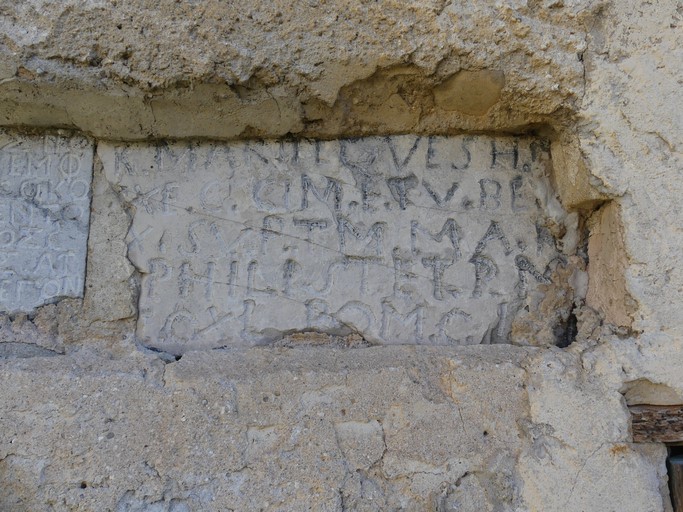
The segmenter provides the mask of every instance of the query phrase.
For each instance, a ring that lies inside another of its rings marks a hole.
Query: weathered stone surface
[[[137,311],[137,285],[134,275],[134,267],[126,258],[126,236],[129,224],[129,217],[116,193],[109,182],[105,178],[101,162],[96,159],[93,174],[90,235],[88,239],[88,262],[87,273],[88,277],[83,306],[83,315],[91,321],[111,322],[134,317]]]
[[[661,445],[638,445],[630,442],[629,415],[617,386],[622,377],[621,370],[613,355],[599,349],[593,352],[575,344],[566,351],[554,349],[536,352],[522,365],[528,373],[525,382],[529,404],[529,416],[519,423],[530,442],[517,462],[518,481],[523,482],[522,495],[532,511],[598,511],[603,510],[670,511],[666,486],[665,447]],[[605,506],[606,495],[609,505]]]
[[[498,70],[486,71],[462,71],[446,79],[434,89],[435,102],[440,107],[446,110],[457,110],[470,115],[484,115],[499,99],[505,83],[504,73]]]
[[[10,315],[1,320],[2,354],[28,358],[2,362],[0,486],[4,508],[12,510],[267,510],[308,509],[362,510],[627,511],[669,511],[663,444],[631,444],[625,402],[678,404],[683,393],[683,261],[681,156],[683,16],[679,0],[537,0],[502,2],[346,2],[217,2],[64,0],[60,2],[0,0],[0,125],[75,128],[109,141],[141,140],[151,144],[167,138],[249,139],[294,136],[328,139],[362,135],[487,133],[542,134],[552,142],[553,183],[565,208],[579,213],[584,242],[598,229],[618,264],[612,265],[608,253],[579,245],[579,257],[592,251],[598,264],[567,278],[590,292],[592,307],[575,306],[577,340],[564,350],[503,347],[366,347],[360,338],[292,332],[276,345],[306,349],[259,349],[187,353],[177,364],[170,354],[152,354],[117,345],[135,314],[135,279],[126,256],[127,204],[108,183],[96,188],[92,214],[101,218],[90,249],[89,284],[94,285],[85,310],[75,298],[40,308],[35,315]],[[568,310],[558,286],[527,313],[533,319]],[[122,328],[95,340],[70,329],[76,323],[97,324],[96,316]],[[513,329],[533,341],[549,337],[524,317]],[[499,72],[506,78],[498,94],[495,82],[462,79]],[[68,333],[74,343],[60,347],[52,337]],[[423,353],[434,350],[440,363],[424,360]],[[453,398],[442,401],[436,389],[450,390]],[[516,356],[487,360],[499,350]],[[382,431],[387,452],[378,459]],[[84,345],[98,349],[97,358],[82,349]]]
[[[220,351],[187,353],[180,361],[165,365],[154,355],[132,351],[115,360],[85,353],[20,362],[0,362],[1,405],[4,428],[0,432],[0,507],[4,510],[157,510],[426,510],[458,498],[459,479],[474,476],[479,493],[465,498],[474,504],[507,503],[506,511],[520,505],[512,484],[515,459],[526,441],[520,437],[515,421],[526,413],[526,392],[518,383],[524,372],[519,365],[532,348],[493,347],[484,354],[456,352],[452,348],[382,347],[355,350],[319,349],[253,349],[241,352]],[[488,383],[490,395],[483,401],[481,394]]]
[[[548,185],[550,162],[547,143],[541,139],[521,138],[399,136],[335,141],[265,142],[222,144],[99,145],[98,151],[108,179],[135,211],[128,237],[128,256],[142,274],[138,335],[148,344],[174,352],[242,343],[249,345],[272,342],[289,332],[308,330],[340,335],[356,333],[373,343],[424,343],[442,345],[510,342],[510,327],[518,311],[533,304],[554,279],[556,267],[568,265],[554,232],[575,240],[574,226],[565,226],[563,214]],[[573,296],[565,282],[564,295]]]
[[[81,135],[58,135],[28,136],[2,131],[0,138],[0,312],[31,311],[35,308],[63,297],[82,297],[85,277],[85,261],[89,219],[93,148],[92,142]]]
[[[590,220],[590,227],[591,233],[588,243],[588,255],[591,268],[592,278],[589,282],[586,298],[587,304],[600,312],[605,321],[614,325],[627,328],[631,326],[633,314],[636,308],[633,300],[629,295],[625,280],[625,276],[627,265],[627,257],[624,250],[623,231],[619,221],[618,207],[616,203],[609,203],[595,213]]]
[[[683,222],[683,214],[679,206],[683,191],[683,183],[678,177],[683,164],[682,132],[683,76],[683,17],[680,2],[667,0],[652,5],[630,0],[608,4],[604,16],[589,34],[589,50],[586,54],[586,93],[578,129],[580,146],[588,169],[618,203],[623,236],[626,289],[638,307],[633,316],[632,337],[611,340],[594,356],[612,360],[615,366],[622,369],[622,389],[628,390],[633,384],[651,403],[677,405],[683,395],[683,308],[681,302],[683,283],[683,232],[678,228]],[[610,282],[610,271],[595,278]],[[624,299],[617,294],[610,297],[615,305]]]
[[[351,350],[255,348],[244,351],[191,352],[166,365],[155,355],[129,348],[117,358],[103,357],[87,350],[67,356],[0,362],[0,402],[4,428],[0,430],[0,508],[19,512],[39,510],[212,510],[279,511],[302,510],[434,510],[497,511],[600,510],[608,493],[612,510],[636,512],[662,510],[658,475],[663,469],[663,447],[637,448],[628,443],[617,392],[607,392],[612,418],[596,423],[583,421],[572,412],[578,406],[594,413],[604,402],[607,386],[581,382],[581,373],[573,370],[574,357],[530,347],[390,347]]]
[[[355,0],[272,2],[177,2],[173,0],[139,0],[133,3],[92,0],[61,2],[0,2],[0,124],[42,126],[71,126],[103,138],[136,139],[197,136],[223,138],[254,135],[276,137],[292,133],[314,136],[401,133],[443,133],[449,130],[501,130],[556,120],[559,109],[577,110],[584,87],[582,55],[586,48],[586,33],[603,3],[579,0],[487,3],[430,1],[361,3]],[[482,116],[435,106],[433,88],[459,72],[496,71],[506,74],[499,100]]]

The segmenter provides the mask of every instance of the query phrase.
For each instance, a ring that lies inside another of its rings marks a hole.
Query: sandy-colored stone
[[[591,172],[599,178],[610,193],[619,197],[621,223],[624,227],[624,247],[630,259],[626,274],[628,291],[638,304],[633,326],[636,331],[662,332],[682,340],[683,310],[680,306],[680,290],[683,283],[683,266],[678,264],[683,235],[678,228],[680,213],[677,206],[683,193],[683,183],[675,177],[683,165],[680,134],[683,130],[683,117],[680,113],[683,91],[679,85],[683,79],[681,17],[680,2],[667,1],[652,5],[629,1],[611,4],[589,33],[590,51],[586,53],[586,92],[579,133],[581,148]]]
[[[134,274],[134,268],[126,258],[127,250],[125,239],[130,223],[130,219],[118,196],[104,176],[101,162],[96,158],[93,177],[92,218],[90,236],[88,240],[88,283],[85,290],[83,309],[84,315],[91,321],[112,322],[133,317],[137,311],[137,284]]]
[[[621,390],[628,405],[636,405],[645,404],[656,405],[675,405],[683,403],[683,391],[661,384],[651,382],[644,378],[633,381],[627,382]]]
[[[155,356],[132,352],[120,359],[105,359],[86,353],[1,364],[3,429],[0,433],[1,507],[6,510],[104,510],[172,510],[181,503],[190,510],[342,510],[426,509],[445,500],[443,493],[474,503],[517,503],[512,487],[493,474],[513,475],[515,458],[526,441],[518,436],[515,421],[525,413],[525,390],[512,384],[521,376],[520,362],[527,350],[499,347],[480,355],[422,348],[392,347],[351,350],[319,349],[256,349],[244,352],[187,353],[180,361],[165,365]],[[458,497],[459,478],[474,473],[490,480],[485,492]],[[498,383],[492,400],[480,401],[481,384],[493,375]],[[464,388],[452,387],[456,381],[478,383]]]
[[[123,140],[196,135],[225,138],[248,134],[272,137],[289,133],[342,135],[413,132],[424,133],[457,129],[494,129],[547,120],[550,113],[580,101],[583,85],[583,65],[578,57],[586,50],[585,27],[597,7],[583,1],[547,8],[542,3],[486,4],[441,1],[364,3],[348,0],[331,3],[303,0],[257,4],[250,2],[176,2],[172,0],[107,3],[97,0],[79,2],[19,3],[3,0],[0,21],[3,35],[0,59],[9,76],[0,83],[0,123],[7,125],[72,126],[101,137],[115,137]],[[460,70],[501,70],[506,76],[506,86],[495,106],[482,116],[434,108],[433,88]],[[310,118],[305,114],[314,102],[321,113]],[[393,73],[410,68],[414,74]],[[108,112],[104,123],[99,113]]]
[[[490,109],[500,98],[505,82],[504,72],[497,70],[468,71],[463,70],[448,78],[434,88],[435,102],[437,106],[446,110],[457,110],[465,114],[480,116],[486,114]]]
[[[528,390],[530,421],[523,426],[532,440],[528,450],[522,456],[519,463],[520,479],[524,482],[522,493],[531,510],[616,510],[635,510],[652,511],[669,510],[668,497],[663,494],[665,478],[665,447],[661,445],[629,445],[629,420],[622,396],[613,386],[619,380],[618,369],[605,353],[598,362],[590,356],[581,361],[575,351],[562,352],[554,350],[536,354],[523,365],[529,373]],[[545,482],[557,482],[563,478],[569,478],[565,485],[548,486]],[[605,506],[605,496],[609,496],[609,505]]]
[[[133,140],[153,145],[173,138],[204,139],[307,138],[329,140],[354,136],[483,134],[544,136],[552,141],[553,187],[579,229],[571,245],[588,270],[566,276],[576,289],[590,287],[588,303],[565,304],[558,293],[528,317],[561,314],[578,338],[565,349],[500,346],[371,348],[355,338],[289,333],[276,348],[186,353],[179,362],[170,353],[145,351],[133,337],[136,277],[122,250],[134,207],[122,215],[122,202],[106,202],[117,189],[96,188],[88,267],[92,295],[41,307],[32,315],[6,315],[0,319],[1,361],[0,508],[11,510],[436,510],[669,512],[664,445],[632,445],[625,401],[676,402],[683,394],[683,239],[681,134],[683,130],[683,11],[678,0],[537,0],[505,2],[360,2],[351,0],[277,2],[204,2],[67,0],[60,2],[0,0],[0,125],[36,129],[73,128],[114,146]],[[506,80],[499,92],[465,88],[486,97],[444,103],[444,85],[475,70],[500,70]]]
[[[557,171],[552,174],[552,182],[555,190],[565,208],[571,211],[576,210],[590,211],[597,205],[609,199],[609,195],[605,193],[605,189],[596,177],[591,174],[580,151],[577,137],[567,134],[552,141],[551,146],[551,152]]]
[[[610,202],[599,209],[589,221],[590,236],[588,242],[589,276],[588,289],[586,299],[587,304],[601,313],[605,321],[619,327],[629,328],[632,324],[636,306],[628,291],[625,276],[628,265],[628,257],[625,251],[618,203]]]

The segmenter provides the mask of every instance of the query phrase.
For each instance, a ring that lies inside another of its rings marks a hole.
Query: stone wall
[[[677,2],[596,1],[458,2],[174,2],[71,0],[63,2],[0,2],[0,198],[0,380],[0,507],[4,510],[110,510],[114,511],[283,510],[669,511],[664,445],[632,443],[627,404],[678,404],[683,400],[683,350],[681,336],[680,207],[683,12]]]

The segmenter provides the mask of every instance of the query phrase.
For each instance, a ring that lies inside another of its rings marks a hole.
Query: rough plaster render
[[[683,10],[678,1],[565,0],[380,2],[312,0],[289,2],[70,0],[0,1],[0,510],[20,511],[359,510],[538,512],[598,511],[671,512],[665,444],[633,442],[628,406],[683,404],[682,252]]]

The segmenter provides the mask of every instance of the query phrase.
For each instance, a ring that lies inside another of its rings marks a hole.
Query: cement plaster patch
[[[129,258],[142,275],[138,336],[150,345],[177,353],[189,349],[270,343],[291,332],[312,331],[341,335],[357,333],[372,343],[408,343],[448,345],[507,342],[515,312],[537,303],[558,265],[566,264],[557,235],[568,232],[547,180],[551,162],[547,143],[542,139],[480,136],[420,137],[409,135],[328,141],[205,143],[187,142],[152,144],[103,143],[97,148],[108,180],[135,212],[127,238]]]
[[[54,135],[31,136],[1,130],[0,135],[0,312],[30,312],[37,307],[64,297],[82,297],[85,277],[86,248],[88,233],[93,152],[93,143],[84,136]]]

